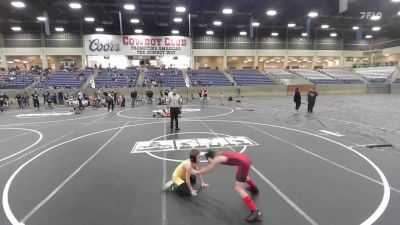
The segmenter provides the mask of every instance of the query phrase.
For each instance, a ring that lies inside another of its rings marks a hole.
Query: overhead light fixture
[[[222,25],[222,22],[221,21],[215,21],[212,23],[216,26],[218,26]]]
[[[186,8],[182,6],[177,6],[176,8],[176,12],[178,12],[182,13],[186,11]]]
[[[258,22],[253,22],[252,25],[253,27],[257,27],[261,24]]]
[[[46,17],[40,16],[36,18],[38,19],[36,20],[41,21],[45,21],[48,19]]]
[[[309,35],[306,33],[302,33],[301,36],[303,37],[307,37]]]
[[[308,13],[308,16],[312,18],[314,18],[318,16],[318,13],[314,11],[310,11],[312,12]]]
[[[15,62],[13,61],[7,61],[7,63],[12,64]]]
[[[326,24],[324,24],[320,26],[322,27],[320,28],[324,29],[328,29],[330,26]]]
[[[366,35],[365,37],[366,39],[370,39],[374,36],[370,35]]]
[[[26,60],[22,61],[22,63],[27,64],[28,62],[29,61],[24,61]]]
[[[275,59],[272,59],[269,61],[274,62],[275,62]]]
[[[18,59],[14,59],[15,62],[20,62],[22,61]]]
[[[233,10],[230,8],[226,8],[225,9],[224,8],[222,12],[224,13],[222,14],[232,14]]]
[[[400,2],[400,0],[392,0],[392,2],[396,3]]]
[[[269,16],[274,16],[278,13],[277,12],[276,10],[271,9],[269,10],[265,13]]]
[[[143,30],[141,29],[135,29],[134,31],[135,33],[139,33],[139,34],[143,33]]]
[[[11,27],[11,30],[16,31],[20,31],[23,29],[21,27],[15,26],[16,27]]]
[[[87,22],[93,22],[96,20],[92,17],[86,17],[83,19]]]
[[[381,19],[381,15],[374,15],[369,18],[374,21]]]
[[[275,36],[279,36],[279,33],[275,32],[272,32],[271,35],[272,36],[277,37]]]
[[[25,3],[21,1],[12,1],[11,4],[13,7],[20,8],[24,8],[25,7]]]
[[[179,30],[172,30],[172,34],[179,34]]]
[[[59,32],[63,32],[64,30],[65,29],[61,27],[57,27],[56,26],[55,31]]]
[[[391,55],[389,54],[385,54],[386,55],[383,55],[387,57]]]
[[[75,9],[80,9],[81,8],[81,4],[79,3],[74,2],[69,4],[70,8]]]
[[[130,20],[130,22],[136,24],[140,22],[140,20],[136,18],[134,18]]]
[[[377,31],[381,30],[381,27],[374,27],[373,26],[372,31]]]
[[[206,33],[208,35],[213,35],[215,33],[211,30],[207,30]]]
[[[357,26],[353,26],[353,28],[351,29],[355,30],[359,30],[359,27]]]
[[[242,30],[239,34],[242,36],[248,35],[247,34],[247,32],[243,31]]]
[[[333,37],[337,37],[338,34],[336,33],[331,33],[330,36]]]
[[[181,23],[182,22],[182,18],[178,17],[174,18],[173,21],[177,23]]]
[[[99,32],[104,32],[104,28],[99,27],[94,29],[96,30],[94,31]]]
[[[288,26],[289,28],[293,28],[297,25],[293,23],[289,23]]]
[[[400,11],[396,14],[400,16]]]
[[[124,9],[127,10],[135,10],[135,5],[131,4],[124,4]]]

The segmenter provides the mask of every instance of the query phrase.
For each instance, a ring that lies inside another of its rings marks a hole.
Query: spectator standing
[[[134,88],[132,92],[131,91],[131,96],[132,104],[131,102],[132,107],[135,107],[135,105],[137,97],[137,92],[135,88]]]
[[[301,104],[301,94],[298,87],[297,89],[296,87],[294,94],[294,101],[296,105],[295,108],[297,112]]]
[[[308,98],[308,113],[313,113],[313,108],[315,104],[317,96],[318,96],[318,93],[316,92],[314,88],[310,88],[312,89],[308,92],[307,96]]]
[[[148,106],[152,106],[153,93],[150,88],[146,91],[146,94]]]

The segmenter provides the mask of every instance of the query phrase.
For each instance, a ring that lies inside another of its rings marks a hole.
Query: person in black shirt
[[[150,89],[146,91],[147,100],[148,106],[152,106],[153,93]]]
[[[132,107],[135,107],[135,105],[137,97],[137,93],[136,89],[132,89],[134,90],[131,92],[131,96],[132,104],[131,102]]]
[[[308,99],[308,113],[313,113],[313,108],[315,104],[317,96],[318,96],[318,94],[313,87],[308,93],[307,95]]]
[[[39,109],[39,96],[36,90],[35,90],[31,96],[32,96],[33,103],[34,105],[34,109],[35,107],[38,111]]]
[[[20,109],[24,108],[23,107],[22,100],[22,95],[19,93],[17,93],[16,97],[15,97],[17,101],[19,108]]]
[[[295,108],[296,110],[297,112],[301,104],[301,94],[298,87],[297,89],[296,87],[294,94],[294,101],[296,104]]]
[[[3,106],[7,98],[7,97],[4,93],[0,92],[0,111],[3,112],[4,110]]]

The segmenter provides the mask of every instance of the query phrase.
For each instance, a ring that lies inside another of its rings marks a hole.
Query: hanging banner
[[[191,43],[190,38],[181,36],[154,36],[132,35],[115,35],[93,34],[93,35],[84,35],[84,47],[86,55],[141,55],[145,56],[146,55],[151,56],[184,55],[189,56],[191,47],[190,44]]]

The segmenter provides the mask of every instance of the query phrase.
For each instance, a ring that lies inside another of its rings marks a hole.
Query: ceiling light
[[[15,1],[11,2],[11,5],[17,8],[24,8],[25,6],[24,2],[18,1]]]
[[[399,1],[400,3],[400,0],[392,0],[392,2],[398,3]]]
[[[400,15],[400,11],[396,14],[399,15]]]
[[[373,26],[372,31],[377,31],[381,30],[381,27],[374,27]]]
[[[139,34],[143,33],[143,30],[141,29],[135,29],[134,31],[135,33],[139,33]]]
[[[247,32],[243,31],[242,32],[241,30],[240,35],[243,36],[247,35]]]
[[[213,35],[215,33],[211,30],[207,30],[206,33],[208,35]]]
[[[365,38],[368,39],[372,38],[374,36],[370,35],[366,35]]]
[[[179,30],[172,30],[172,34],[179,34]]]
[[[81,4],[79,3],[71,3],[69,4],[70,8],[75,9],[80,9],[81,8]]]
[[[186,11],[186,8],[182,6],[178,6],[177,8],[176,6],[176,12],[181,12],[181,13]]]
[[[182,22],[182,18],[177,17],[172,20],[177,23],[181,23]]]
[[[86,17],[83,19],[87,22],[94,22],[95,19],[92,17]]]
[[[265,13],[269,16],[275,16],[277,13],[277,11],[275,10],[269,10]]]
[[[328,29],[330,26],[326,24],[324,24],[320,26],[322,27],[320,28],[324,29]]]
[[[55,31],[59,32],[63,32],[64,30],[65,29],[61,27],[57,27],[56,26]]]
[[[292,28],[296,26],[297,25],[293,23],[289,23],[288,26],[290,28]]]
[[[271,35],[272,36],[277,37],[275,36],[279,36],[279,33],[275,32],[272,32]]]
[[[390,56],[390,54],[386,54],[383,56],[387,56],[385,57]]]
[[[41,21],[45,21],[48,19],[46,17],[40,16],[36,18],[38,19],[36,20]]]
[[[14,63],[14,61],[6,61],[10,64]]]
[[[307,15],[312,18],[314,18],[318,16],[318,13],[314,11],[311,12]]]
[[[134,18],[130,20],[131,23],[135,23],[136,24],[140,22],[140,20],[136,18]]]
[[[331,33],[330,35],[331,37],[335,37],[339,34],[335,33]]]
[[[353,28],[351,29],[355,30],[359,30],[359,27],[357,26],[353,26]]]
[[[381,16],[379,15],[373,15],[373,17],[372,15],[370,19],[374,21],[381,19]]]
[[[14,59],[15,62],[20,62],[22,61],[18,59]]]
[[[22,63],[26,64],[27,63],[29,62],[27,61],[22,61]]]
[[[302,33],[301,36],[303,37],[307,37],[309,35],[306,33]]]
[[[214,21],[213,24],[217,26],[223,25],[222,24],[222,22],[220,21]]]
[[[16,31],[21,31],[22,30],[21,27],[11,27],[11,30]]]
[[[124,9],[129,10],[135,10],[135,5],[131,4],[125,4],[124,7]]]
[[[226,8],[225,9],[224,8],[222,12],[224,13],[222,14],[232,14],[233,10],[230,8]]]
[[[104,32],[104,28],[99,27],[94,30],[97,32]]]
[[[261,24],[258,22],[253,22],[252,25],[253,27],[257,27]]]

